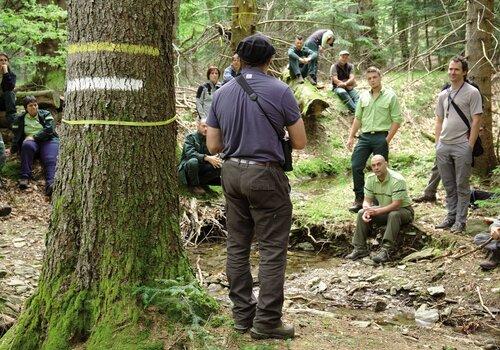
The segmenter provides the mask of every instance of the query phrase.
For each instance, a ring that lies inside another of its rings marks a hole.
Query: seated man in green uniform
[[[207,185],[220,185],[220,177],[222,160],[216,155],[210,155],[206,145],[206,136],[207,130],[206,119],[199,119],[197,123],[197,132],[192,133],[187,135],[184,142],[180,163],[178,167],[179,179],[182,184],[187,185],[194,194],[201,195],[207,192],[200,186]]]
[[[307,47],[304,46],[303,36],[296,36],[294,45],[288,50],[289,62],[289,66],[290,76],[292,79],[296,79],[298,83],[304,83],[304,76],[313,84],[315,84],[315,80],[311,77],[315,74],[313,65],[309,62],[317,58],[318,54]]]
[[[373,174],[368,175],[364,191],[363,209],[358,212],[356,230],[352,240],[354,250],[345,258],[355,260],[369,255],[366,245],[366,240],[372,224],[387,225],[383,238],[381,250],[371,259],[375,262],[379,263],[388,261],[390,252],[393,247],[400,229],[401,225],[410,223],[414,217],[414,212],[411,206],[404,179],[402,175],[395,171],[387,168],[387,162],[382,155],[376,155],[372,157],[371,163]],[[374,206],[374,199],[376,199],[379,205]]]

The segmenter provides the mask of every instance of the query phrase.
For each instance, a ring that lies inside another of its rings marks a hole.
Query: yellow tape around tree
[[[100,52],[104,51],[109,52],[119,52],[131,54],[139,54],[154,56],[159,56],[160,53],[158,48],[153,46],[145,45],[129,44],[125,44],[106,42],[88,42],[86,43],[76,43],[68,45],[68,53],[72,54],[90,52]]]
[[[177,119],[177,115],[169,119],[161,121],[153,122],[136,122],[130,121],[108,120],[69,120],[63,119],[62,122],[69,125],[107,125],[128,126],[141,127],[162,126],[167,125],[171,123]]]

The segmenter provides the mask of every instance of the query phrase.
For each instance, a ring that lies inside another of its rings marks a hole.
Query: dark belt
[[[229,157],[231,158],[224,159],[224,162],[228,161],[240,164],[250,165],[265,166],[269,166],[280,167],[279,163],[277,162],[259,162],[251,160],[243,159],[245,158]]]
[[[387,135],[388,133],[388,131],[372,131],[370,132],[365,132],[361,134],[366,135],[372,135],[383,134]]]

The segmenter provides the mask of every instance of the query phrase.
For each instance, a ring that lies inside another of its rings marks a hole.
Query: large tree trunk
[[[153,317],[145,312],[134,293],[139,286],[154,286],[157,279],[172,279],[181,277],[189,281],[194,277],[180,241],[178,217],[177,177],[175,152],[176,132],[174,124],[164,126],[72,125],[63,127],[56,185],[44,264],[36,293],[29,301],[18,322],[0,341],[0,349],[26,350],[83,348],[88,349],[138,349],[153,344],[151,330]],[[68,86],[65,115],[68,120],[97,120],[147,122],[164,120],[174,115],[174,96],[172,47],[173,1],[121,1],[117,0],[99,1],[74,0],[68,2],[70,48],[67,65]],[[115,46],[113,50],[110,43],[127,45]]]
[[[407,31],[409,21],[408,20],[408,15],[405,11],[401,11],[397,9],[396,11],[397,19],[397,29],[399,33],[398,36],[402,58],[402,62],[408,61],[410,57],[410,52],[408,42],[408,29]]]
[[[255,33],[258,9],[256,0],[233,0],[232,24],[231,29],[231,47],[233,52],[235,51],[238,44],[242,39],[246,37]]]
[[[485,151],[483,155],[476,159],[475,169],[483,174],[487,174],[494,168],[497,163],[494,151],[492,129],[492,112],[491,108],[492,90],[491,86],[492,72],[492,43],[493,29],[492,25],[493,21],[493,0],[468,0],[467,5],[466,51],[466,55],[469,61],[470,70],[467,76],[479,86],[483,97],[482,129],[480,135]]]
[[[359,43],[354,40],[354,51],[357,56],[361,58],[360,68],[365,69],[372,65],[378,66],[383,62],[376,48],[378,44],[378,37],[376,13],[376,9],[372,0],[358,0],[358,13],[360,17],[361,24],[370,28],[366,30],[363,30],[362,35],[371,39],[373,46],[369,46],[365,43]]]

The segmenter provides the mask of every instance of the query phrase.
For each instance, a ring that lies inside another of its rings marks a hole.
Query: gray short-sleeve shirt
[[[456,144],[468,141],[468,128],[455,109],[451,104],[451,98],[456,103],[468,119],[470,124],[472,124],[472,115],[482,114],[482,101],[480,93],[475,87],[465,82],[461,89],[452,90],[451,87],[440,92],[438,96],[435,113],[438,117],[443,119],[443,125],[439,140],[446,144]]]
[[[224,158],[235,157],[261,162],[284,162],[283,150],[277,134],[255,101],[251,100],[234,78],[224,85],[215,93],[207,121],[207,125],[221,130],[223,142],[223,152]],[[241,74],[258,96],[260,104],[278,128],[295,124],[301,117],[297,102],[288,85],[273,77],[267,75],[257,68],[243,68]]]

